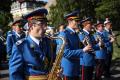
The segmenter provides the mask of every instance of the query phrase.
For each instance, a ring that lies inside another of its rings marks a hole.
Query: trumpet
[[[120,45],[118,43],[117,38],[115,33],[111,30],[112,32],[112,34],[109,34],[109,38],[111,39],[112,37],[114,40],[114,42],[119,49]]]
[[[100,43],[99,47],[101,48],[99,49],[103,49],[105,46],[103,45],[105,45],[101,36],[100,35],[96,35],[97,39],[96,37],[96,41]]]
[[[110,38],[113,38],[114,40],[114,42],[119,49],[120,45],[118,43],[117,38],[114,32],[111,30],[112,31],[112,35],[111,33]]]
[[[82,43],[83,43],[84,46],[91,45],[92,45],[89,37],[87,36],[85,36],[85,37]],[[94,55],[95,55],[95,50],[93,48],[90,52]]]

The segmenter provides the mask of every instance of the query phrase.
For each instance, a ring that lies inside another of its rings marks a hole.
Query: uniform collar
[[[108,30],[105,26],[105,30],[108,32],[111,30]]]
[[[15,32],[18,37],[22,36],[16,32]]]
[[[84,29],[82,30],[88,34],[90,34],[89,31],[88,31]]]
[[[67,28],[73,32],[74,34],[75,32],[75,30],[68,26]]]
[[[97,30],[98,33],[102,34],[104,33]]]
[[[36,38],[31,35],[29,35],[32,40],[38,45],[39,45],[39,42],[40,40]]]
[[[16,32],[14,29],[11,31]]]

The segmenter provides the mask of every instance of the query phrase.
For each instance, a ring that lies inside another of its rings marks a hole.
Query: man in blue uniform
[[[103,34],[104,26],[103,28],[103,23],[101,21],[97,21],[96,25],[95,23],[96,33],[94,35],[97,43],[101,46],[98,47],[101,47],[97,50],[96,51],[96,65],[95,76],[95,80],[101,80],[101,77],[104,71],[105,63],[105,61],[107,53],[107,47],[109,46],[109,42],[106,42],[105,38]]]
[[[75,29],[76,29],[78,24],[79,18],[77,15],[79,13],[78,11],[74,11],[70,13],[65,16],[65,20],[66,19],[68,23],[66,29],[64,31],[60,32],[58,36],[61,36],[65,38],[66,39],[66,43],[64,51],[64,54],[61,62],[61,66],[63,70],[63,80],[79,80],[80,78],[80,56],[81,58],[84,53],[85,52],[90,50],[91,48],[91,46],[87,46],[84,48],[82,48],[82,44],[80,44],[80,40],[79,39],[78,34],[76,34]],[[57,49],[59,49],[60,45],[61,47],[62,42],[61,40],[57,40]]]
[[[87,45],[91,46],[92,47],[91,51],[85,52],[87,53],[82,55],[84,56],[80,58],[80,65],[82,65],[82,76],[81,80],[92,80],[93,73],[95,62],[95,50],[99,48],[98,43],[97,45],[94,37],[93,34],[90,33],[92,28],[92,23],[90,19],[91,18],[86,18],[82,20],[81,23],[83,26],[83,28],[82,33],[79,34],[79,38],[82,43],[83,41],[84,47]]]
[[[9,69],[10,75],[10,80],[47,80],[47,75],[51,67],[53,59],[53,54],[50,47],[50,39],[44,36],[47,26],[47,20],[46,16],[48,13],[49,12],[45,9],[43,7],[32,12],[25,16],[23,17],[28,20],[28,24],[29,30],[28,28],[29,33],[27,38],[20,40],[13,46],[12,55],[11,54],[12,58],[10,61],[10,65]]]
[[[113,49],[113,43],[115,39],[114,38],[112,35],[112,24],[107,17],[105,23],[104,21],[105,28],[104,32],[105,40],[109,42],[109,46],[107,48],[107,53],[106,64],[105,73],[105,77],[110,77],[110,69],[112,57]]]
[[[12,52],[12,48],[14,43],[19,40],[25,37],[25,35],[23,31],[22,30],[23,23],[22,25],[22,19],[20,19],[15,21],[12,23],[13,28],[14,26],[14,31],[8,32],[6,42],[6,48],[8,56],[10,56]]]

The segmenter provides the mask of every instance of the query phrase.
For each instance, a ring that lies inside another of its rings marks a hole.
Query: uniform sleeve
[[[107,32],[104,31],[104,37],[105,47],[109,47],[113,45],[112,44],[110,41],[108,36],[109,36]]]
[[[78,58],[82,57],[83,52],[84,53],[82,49],[78,49],[74,50],[71,49],[69,40],[67,40],[66,34],[63,32],[62,32],[57,36],[60,37],[64,37],[66,40],[66,44],[64,50],[64,54],[62,55],[66,58]],[[61,41],[60,39],[56,41],[57,45],[57,53],[62,44],[62,39]]]
[[[7,54],[10,55],[11,55],[12,51],[13,44],[12,39],[12,35],[8,35],[7,38],[6,42],[6,46]]]
[[[107,47],[112,46],[112,42],[111,44],[110,39],[109,41],[107,37],[106,36],[104,41],[105,43],[105,47]]]
[[[24,77],[24,73],[23,70],[24,72],[23,63],[23,59],[22,54],[18,48],[19,47],[15,45],[17,44],[14,44],[11,56],[11,58],[9,62],[9,68],[10,80],[25,80]]]

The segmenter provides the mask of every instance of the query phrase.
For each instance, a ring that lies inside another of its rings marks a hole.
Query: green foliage
[[[8,23],[12,20],[12,14],[11,16],[10,11],[11,7],[10,9],[11,1],[12,0],[0,0],[0,28],[3,29],[4,32],[9,31],[7,30],[11,27],[8,27]]]
[[[72,11],[77,9],[80,10],[81,13],[80,14],[81,17],[86,16],[93,16],[95,14],[94,9],[94,3],[93,5],[94,1],[95,0],[91,1],[93,0],[89,1],[91,0],[87,1],[89,0],[56,0],[57,4],[58,5],[52,6],[50,7],[49,18],[53,20],[52,21],[53,26],[58,27],[56,26],[60,23],[65,23],[66,21],[64,19],[64,15],[70,13],[68,12],[72,12]]]
[[[110,18],[112,21],[115,27],[113,28],[117,30],[120,29],[118,25],[120,25],[120,0],[56,0],[57,4],[58,5],[52,6],[50,8],[49,17],[52,21],[52,25],[56,27],[58,27],[56,26],[60,23],[66,23],[64,19],[64,15],[76,9],[80,9],[80,16],[81,18],[85,16],[89,16],[93,17],[93,19],[99,18],[105,20],[105,17],[110,17]]]
[[[120,0],[103,0],[99,3],[98,3],[95,9],[97,18],[100,18],[105,19],[105,17],[110,17],[115,27],[113,28],[117,30],[120,29],[118,25],[120,25],[119,21],[120,19]]]

